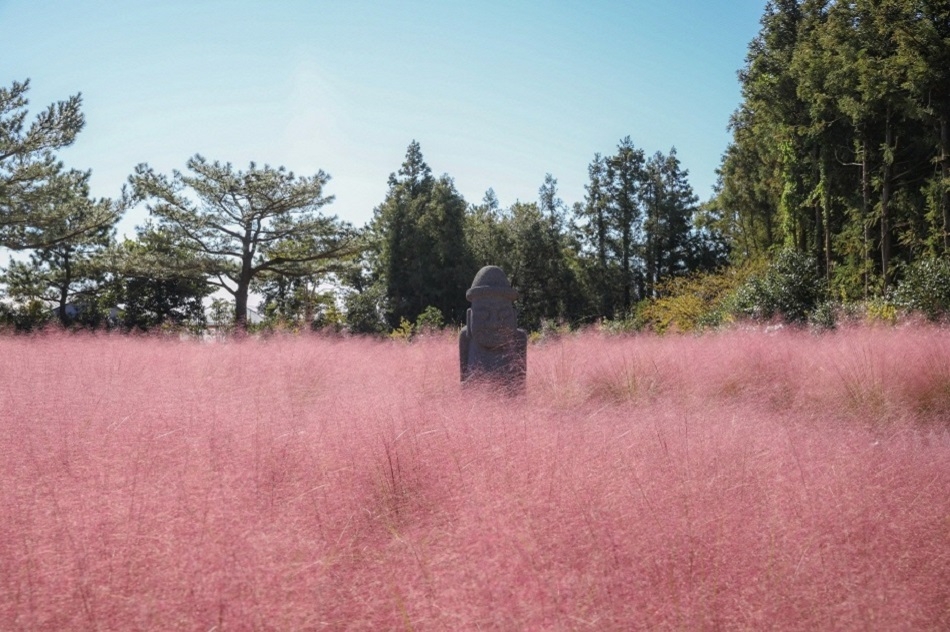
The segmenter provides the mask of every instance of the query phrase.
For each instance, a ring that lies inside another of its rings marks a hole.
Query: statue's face
[[[516,313],[511,301],[493,298],[485,298],[474,301],[471,308],[471,334],[475,342],[481,346],[489,348],[499,347],[509,341],[512,331],[516,330]]]

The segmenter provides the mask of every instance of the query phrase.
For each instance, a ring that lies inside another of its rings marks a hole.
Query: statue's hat
[[[472,287],[466,291],[466,300],[472,301],[482,298],[494,297],[512,301],[518,298],[518,293],[510,284],[503,270],[496,266],[485,266],[480,269],[473,280]]]

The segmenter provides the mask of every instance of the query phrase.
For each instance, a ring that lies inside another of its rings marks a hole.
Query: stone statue
[[[476,275],[465,296],[473,305],[467,310],[466,323],[459,335],[461,382],[485,379],[504,386],[507,391],[515,394],[525,390],[527,335],[525,331],[517,328],[517,314],[512,302],[518,298],[518,293],[510,284],[503,270],[496,266],[484,266]]]

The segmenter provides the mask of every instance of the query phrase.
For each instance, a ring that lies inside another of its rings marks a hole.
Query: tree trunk
[[[950,253],[950,125],[946,116],[940,118],[940,160],[942,177],[940,199],[942,214],[942,239],[944,254]]]
[[[881,216],[880,220],[881,232],[881,261],[884,290],[888,289],[890,281],[891,235],[889,211],[889,206],[892,189],[893,167],[893,129],[890,112],[888,111],[885,124],[885,153],[882,172],[881,207]]]
[[[863,238],[863,255],[862,272],[864,284],[864,299],[867,300],[870,294],[870,276],[869,271],[871,270],[870,251],[870,228],[868,220],[870,203],[870,178],[867,148],[867,139],[862,136],[861,143],[861,180],[862,198],[861,219]]]
[[[597,214],[597,231],[598,265],[600,276],[598,286],[600,297],[600,316],[612,319],[614,316],[614,303],[608,289],[609,285],[608,265],[607,256],[607,221],[603,209],[598,209]]]
[[[248,328],[247,315],[248,297],[250,284],[253,277],[252,269],[254,254],[253,240],[250,225],[246,229],[242,245],[242,265],[236,289],[234,293],[235,299],[235,331],[241,334],[246,333]]]
[[[249,285],[242,282],[238,287],[234,294],[235,298],[235,330],[238,332],[247,332],[247,309],[248,303]]]
[[[71,275],[71,264],[68,252],[63,254],[63,281],[59,288],[59,298],[57,311],[57,315],[62,326],[66,327],[69,323],[68,321],[67,308]]]
[[[251,257],[247,256],[244,261],[236,289],[234,293],[235,299],[235,331],[239,333],[246,333],[248,326],[248,318],[247,320],[249,287],[253,276],[251,268]]]
[[[65,284],[60,287],[59,297],[57,311],[57,315],[61,325],[65,327],[69,325],[67,312],[68,296],[67,286]]]
[[[815,258],[819,274],[822,275],[827,273],[827,269],[825,256],[823,249],[825,241],[823,236],[826,231],[823,219],[823,211],[822,207],[824,195],[822,194],[819,199],[814,201],[814,225],[815,223],[814,248]],[[823,174],[819,180],[819,186],[823,185]]]
[[[773,219],[773,211],[771,208],[763,207],[763,216],[765,220],[765,232],[766,230],[765,239],[766,237],[764,247],[760,248],[760,252],[765,252],[774,244],[775,236],[775,229]]]
[[[814,240],[815,250],[815,263],[818,267],[818,274],[822,275],[827,274],[828,269],[825,263],[825,240],[824,236],[826,232],[824,211],[825,195],[821,190],[826,186],[825,177],[825,154],[824,150],[816,146],[812,153],[812,160],[815,165],[812,177],[817,179],[819,192],[817,197],[812,193],[812,204],[815,210],[814,224],[815,236]]]
[[[625,316],[629,311],[632,303],[631,296],[632,274],[630,262],[630,255],[631,239],[629,227],[625,227],[623,232],[622,243],[622,264],[624,283],[622,298],[623,302],[623,309]]]
[[[821,174],[820,179],[822,188],[821,195],[822,222],[821,227],[823,234],[824,266],[825,276],[830,288],[831,276],[831,262],[832,258],[831,253],[831,228],[830,224],[831,212],[831,189],[828,174],[829,167],[828,163],[829,161],[827,149],[823,148],[821,152]]]

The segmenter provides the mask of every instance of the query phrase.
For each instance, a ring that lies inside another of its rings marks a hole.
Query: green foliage
[[[130,330],[148,331],[155,328],[172,329],[180,328],[193,333],[197,333],[204,329],[206,321],[202,300],[209,292],[208,286],[204,282],[184,277],[169,278],[130,277],[123,280],[121,290],[124,304],[120,314],[122,326]]]
[[[644,298],[644,271],[638,265],[638,256],[642,257],[644,211],[641,198],[641,189],[645,175],[645,163],[644,150],[636,148],[629,136],[621,140],[614,155],[606,159],[606,181],[609,198],[607,209],[608,236],[607,243],[617,270],[619,283],[619,303],[614,311],[629,312],[637,300]]]
[[[338,307],[335,299],[332,295],[328,295],[327,300],[318,310],[314,316],[310,325],[312,330],[327,333],[339,334],[345,329],[345,313]]]
[[[344,322],[346,330],[355,334],[380,335],[389,330],[385,319],[385,292],[380,284],[364,284],[364,280],[358,272],[347,282],[353,289],[346,293],[343,300],[344,308]]]
[[[13,82],[11,88],[0,88],[0,247],[31,250],[28,260],[12,263],[1,277],[10,303],[5,312],[16,328],[25,329],[42,326],[48,319],[47,311],[53,308],[61,325],[97,326],[103,319],[103,308],[99,299],[108,280],[99,259],[110,243],[113,226],[125,210],[127,201],[94,200],[89,197],[89,172],[65,169],[54,152],[72,143],[84,124],[80,94],[51,105],[37,115],[31,124],[26,125],[29,82]]]
[[[864,320],[870,324],[882,323],[885,324],[896,324],[898,317],[898,309],[892,300],[884,297],[875,297],[864,303]]]
[[[125,202],[115,203],[105,199],[96,201],[88,198],[89,172],[66,170],[53,152],[72,144],[85,122],[80,109],[82,97],[78,94],[49,106],[37,115],[30,125],[26,125],[28,81],[14,82],[10,88],[0,88],[0,246],[14,249],[49,248],[62,242],[75,241],[90,232],[99,232],[111,228],[125,209]]]
[[[950,257],[935,258],[930,257],[919,260],[908,266],[902,280],[898,285],[894,295],[895,304],[905,310],[922,314],[930,320],[935,321],[943,318],[950,314]]]
[[[642,184],[641,198],[644,209],[643,244],[644,294],[647,298],[659,295],[659,285],[664,279],[685,274],[696,267],[693,242],[697,235],[691,232],[692,218],[697,209],[698,200],[687,180],[687,172],[683,170],[674,147],[667,155],[657,152],[646,162],[644,180]]]
[[[585,251],[580,259],[580,275],[585,289],[590,296],[594,313],[606,319],[613,318],[620,301],[617,289],[620,285],[617,272],[619,267],[616,261],[611,247],[612,225],[609,211],[612,204],[610,176],[606,159],[597,152],[588,167],[588,183],[586,187],[587,194],[584,204],[578,203],[574,210],[575,219],[581,222],[578,228],[582,247]]]
[[[477,266],[497,265],[505,271],[512,284],[520,292],[519,323],[530,331],[539,328],[544,319],[577,323],[588,311],[588,300],[581,279],[579,256],[580,245],[572,235],[574,231],[568,220],[569,207],[558,197],[557,179],[546,173],[545,181],[539,189],[539,201],[535,203],[516,202],[508,209],[501,210],[492,190],[487,191],[483,204],[469,208],[466,219],[467,238]]]
[[[241,328],[247,327],[248,294],[252,283],[263,276],[312,277],[337,271],[356,251],[355,236],[350,226],[334,217],[322,215],[319,210],[333,199],[322,194],[329,177],[322,170],[309,177],[298,177],[284,168],[259,167],[252,162],[247,171],[235,170],[230,163],[209,162],[197,154],[186,163],[192,175],[174,171],[171,178],[156,173],[145,164],[139,165],[130,180],[139,199],[148,201],[148,208],[159,229],[166,232],[187,255],[181,262],[166,261],[167,268],[185,276],[202,275],[209,284],[222,288],[234,297],[234,323]]]
[[[216,332],[220,334],[226,334],[232,332],[235,326],[234,313],[233,305],[226,299],[219,297],[213,297],[208,313],[208,321],[211,326],[215,328]]]
[[[528,341],[532,343],[538,343],[548,341],[555,340],[567,335],[572,331],[570,325],[562,321],[557,321],[549,319],[542,319],[538,328],[529,332],[528,337]]]
[[[512,285],[519,291],[519,324],[527,330],[540,329],[543,319],[568,321],[576,317],[575,301],[581,292],[566,255],[566,245],[558,207],[550,207],[546,210],[537,204],[516,202],[510,209],[511,252],[509,258],[511,267],[506,270]],[[549,183],[557,183],[552,179]]]
[[[388,192],[382,204],[376,208],[368,231],[372,258],[370,262],[372,281],[384,289],[386,300],[380,304],[390,325],[398,327],[403,318],[412,323],[427,306],[434,306],[453,322],[461,322],[467,306],[463,291],[474,275],[475,269],[465,237],[465,219],[466,203],[447,175],[435,179],[423,158],[419,144],[413,140],[407,150],[405,160],[398,172],[390,175]]]
[[[465,215],[465,235],[475,268],[479,269],[487,265],[496,265],[509,272],[513,267],[510,259],[513,247],[512,241],[513,237],[510,222],[510,214],[501,208],[497,197],[493,189],[487,189],[481,204],[470,206]]]
[[[253,290],[262,297],[258,310],[263,316],[263,328],[271,328],[297,330],[303,328],[337,330],[341,329],[343,324],[343,315],[337,307],[335,293],[325,281],[322,275],[293,277],[281,275],[269,274],[260,276],[252,285]]]
[[[415,336],[429,334],[437,332],[444,328],[445,324],[443,316],[440,310],[432,306],[427,306],[423,312],[419,315],[414,324],[405,318],[401,319],[399,326],[393,328],[389,335],[390,339],[406,342],[410,342]]]
[[[657,333],[676,332],[690,332],[719,326],[728,320],[728,302],[735,293],[748,279],[755,268],[751,265],[729,267],[714,273],[698,273],[683,277],[670,277],[659,286],[660,297],[644,302],[638,312],[638,319],[643,326]]]
[[[715,224],[717,210],[709,206],[702,214],[674,147],[668,154],[657,152],[649,158],[627,136],[619,143],[615,154],[607,157],[596,155],[588,168],[587,202],[575,206],[575,214],[583,223],[578,228],[584,250],[578,269],[582,272],[583,285],[594,295],[587,301],[598,315],[611,319],[628,313],[638,301],[659,296],[659,287],[667,278],[719,267],[724,262],[725,248],[721,227]]]
[[[394,340],[404,341],[408,343],[412,338],[414,331],[412,323],[405,318],[402,318],[399,325],[390,332],[389,337]]]
[[[722,222],[725,212],[712,204],[701,211],[674,149],[668,154],[656,153],[649,162],[629,138],[624,138],[610,157],[596,156],[589,169],[588,200],[569,206],[558,197],[557,180],[547,173],[536,203],[518,201],[504,210],[490,188],[480,204],[468,207],[459,223],[460,199],[448,177],[434,178],[416,142],[411,143],[400,171],[390,176],[390,189],[367,230],[367,274],[343,279],[355,291],[346,299],[351,331],[378,331],[377,314],[383,314],[391,330],[400,328],[403,317],[412,324],[427,306],[439,308],[447,322],[459,322],[467,305],[463,294],[478,266],[500,265],[519,292],[519,324],[529,330],[539,330],[545,321],[576,325],[630,313],[637,301],[654,294],[665,278],[720,267],[728,250]],[[382,288],[382,295],[366,294],[370,286]]]
[[[750,44],[745,66],[740,73],[743,101],[729,124],[734,138],[723,159],[716,206],[723,210],[719,224],[731,240],[734,259],[768,256],[778,246],[811,255],[836,296],[849,300],[867,300],[890,289],[898,271],[927,252],[940,257],[950,252],[950,132],[950,48],[950,23],[945,2],[919,2],[915,0],[863,0],[843,2],[773,0],[767,3],[760,32]]]
[[[649,299],[640,302],[629,311],[619,315],[615,318],[601,320],[598,324],[598,328],[605,333],[614,334],[626,334],[645,331],[649,329],[650,324],[644,316],[644,310],[650,303]]]
[[[54,315],[43,301],[34,299],[23,302],[13,303],[4,301],[0,303],[0,331],[11,329],[18,332],[27,332],[41,329],[54,320]]]
[[[107,291],[111,280],[106,269],[105,255],[113,240],[112,224],[104,224],[93,230],[75,231],[78,226],[88,226],[89,215],[98,212],[79,192],[73,192],[75,205],[66,204],[70,211],[48,221],[46,235],[57,234],[63,237],[32,251],[27,263],[13,263],[0,278],[6,284],[8,296],[17,301],[40,300],[54,309],[62,326],[78,325],[95,326],[100,322],[102,309],[96,306]]]
[[[824,281],[819,273],[817,263],[812,257],[790,250],[780,251],[763,273],[752,275],[743,285],[738,288],[731,300],[731,308],[735,315],[767,320],[778,317],[789,323],[805,323],[810,313],[826,296]]]
[[[414,331],[418,333],[430,333],[440,330],[445,327],[445,321],[441,310],[433,306],[427,306],[417,318],[414,325]]]
[[[821,332],[830,331],[835,329],[838,321],[837,306],[833,301],[823,301],[816,306],[808,315],[808,322],[812,329],[817,332]]]
[[[202,274],[188,271],[191,252],[177,243],[172,233],[148,223],[144,227],[140,227],[135,240],[125,240],[109,253],[114,279],[109,290],[112,305],[120,306],[120,323],[125,329],[145,331],[155,328],[180,329],[196,333],[204,329],[206,321],[203,300],[213,291]],[[193,271],[199,266],[192,263]]]

